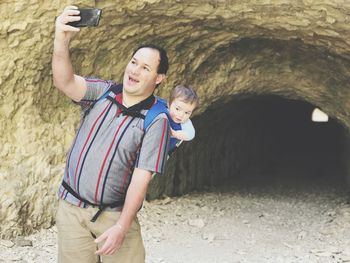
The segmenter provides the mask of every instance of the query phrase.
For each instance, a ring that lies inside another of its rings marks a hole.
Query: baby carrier
[[[156,101],[151,107],[145,115],[138,111],[129,109],[115,99],[115,98],[109,95],[112,93],[116,95],[122,93],[123,84],[112,84],[108,89],[100,98],[91,102],[87,107],[84,114],[84,118],[86,117],[97,102],[103,99],[107,99],[111,101],[116,104],[119,109],[121,109],[123,114],[135,117],[144,119],[144,131],[146,132],[149,126],[158,115],[162,113],[166,114],[169,120],[171,128],[175,130],[181,130],[181,125],[174,122],[171,118],[168,110],[166,100],[156,97]],[[84,199],[77,194],[64,180],[61,185],[71,194],[76,198],[81,201],[89,205],[99,207],[98,211],[91,220],[91,222],[95,222],[104,209],[108,207],[113,208],[123,206],[124,200],[109,204],[102,204],[98,205]],[[170,145],[168,149],[168,157],[178,147],[181,141],[171,137],[170,141]]]

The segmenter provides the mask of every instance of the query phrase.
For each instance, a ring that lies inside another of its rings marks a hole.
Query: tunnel
[[[333,96],[331,89],[324,93],[323,88],[332,86],[343,81],[343,77],[335,77],[339,72],[331,54],[302,43],[298,40],[292,41],[247,38],[221,48],[211,55],[208,59],[198,70],[197,76],[215,75],[215,92],[221,96],[214,100],[193,119],[198,132],[195,142],[183,143],[169,163],[167,176],[171,179],[158,178],[154,183],[154,187],[147,196],[151,199],[166,195],[180,195],[193,191],[199,191],[244,185],[289,184],[311,185],[315,183],[343,184],[348,182],[348,166],[349,140],[347,127],[324,103],[328,96]],[[312,112],[319,107],[330,117],[327,122],[312,122]],[[202,86],[212,85],[207,80],[203,80]],[[228,69],[233,63],[235,70]],[[332,100],[336,104],[337,98]]]
[[[263,95],[245,94],[231,98],[228,102],[218,102],[210,107],[200,116],[194,119],[195,126],[199,128],[196,141],[180,146],[172,170],[174,188],[167,194],[174,195],[181,195],[190,191],[227,190],[242,187],[262,187],[267,186],[274,187],[311,187],[321,184],[329,186],[346,184],[346,161],[345,157],[347,139],[344,127],[334,119],[323,122],[313,121],[311,116],[316,107],[304,101],[292,100],[274,95]]]
[[[134,48],[143,43],[153,43],[164,47],[168,51],[170,66],[166,81],[156,90],[156,95],[167,98],[174,85],[185,84],[194,86],[200,98],[200,104],[193,117],[197,137],[192,142],[184,142],[168,161],[165,175],[154,178],[147,194],[148,200],[166,195],[176,196],[196,191],[210,190],[222,187],[234,187],[243,184],[249,185],[280,184],[291,185],[301,181],[306,186],[319,181],[347,185],[350,177],[350,42],[349,3],[339,0],[332,0],[317,3],[313,1],[236,1],[206,0],[170,1],[154,0],[132,1],[103,1],[82,0],[74,3],[80,7],[100,7],[104,11],[98,27],[82,29],[71,42],[70,53],[75,73],[84,76],[92,76],[119,81]],[[55,89],[52,82],[51,61],[53,48],[54,20],[64,8],[65,1],[1,1],[0,6],[3,21],[0,25],[0,123],[0,155],[2,162],[0,169],[0,191],[0,236],[6,238],[29,234],[36,230],[53,226],[57,200],[56,193],[62,177],[66,156],[79,122],[79,108]],[[329,116],[328,122],[315,122],[310,119],[315,107]]]

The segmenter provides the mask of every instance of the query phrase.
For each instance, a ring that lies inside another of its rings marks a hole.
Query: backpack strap
[[[110,86],[110,87],[105,93],[99,100],[103,98],[104,97],[105,97],[110,93],[108,92],[112,92],[116,95],[122,93],[123,85],[124,84],[114,84]]]
[[[111,92],[115,94],[116,95],[122,92],[122,84],[111,84],[109,87],[102,96],[92,102],[89,106],[85,111],[84,114],[84,118],[88,115],[92,108],[94,107],[96,103],[108,97],[110,93]]]
[[[152,105],[152,106],[148,111],[145,117],[144,122],[144,130],[146,131],[149,126],[152,122],[159,114],[164,113],[169,117],[171,117],[167,115],[169,114],[166,106],[166,102],[165,100],[160,98],[157,95],[156,99],[156,103]]]
[[[106,98],[116,105],[117,105],[118,108],[122,110],[121,111],[122,114],[134,117],[145,119],[145,115],[143,114],[139,111],[134,110],[130,110],[130,109],[126,107],[115,99],[115,98],[108,95]]]
[[[170,125],[173,130],[181,130],[181,125],[173,121],[169,113],[166,100],[157,96],[155,96],[157,101],[156,102],[150,109],[147,113],[146,116],[144,123],[144,129],[146,130],[148,127],[152,122],[159,114],[164,113],[168,116],[167,117],[169,120]]]
[[[173,130],[181,130],[181,125],[173,121],[169,113],[166,100],[163,99],[157,96],[156,97],[157,101],[156,102],[150,109],[147,113],[145,117],[144,124],[144,130],[146,131],[149,126],[152,122],[159,114],[164,113],[166,114],[169,121],[170,125]],[[179,140],[175,138],[170,138],[170,142],[168,154],[169,156],[180,144],[180,140]]]

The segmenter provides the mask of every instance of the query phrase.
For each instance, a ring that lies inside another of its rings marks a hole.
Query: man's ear
[[[157,75],[156,84],[160,84],[162,81],[166,79],[166,75],[164,74],[159,74]]]

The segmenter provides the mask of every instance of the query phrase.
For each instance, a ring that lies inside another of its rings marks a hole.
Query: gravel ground
[[[150,202],[145,202],[144,208],[140,211],[139,218],[142,226],[145,245],[147,253],[146,263],[208,263],[279,262],[287,263],[292,262],[350,262],[350,213],[349,196],[344,184],[340,185],[324,182],[319,184],[300,182],[281,185],[275,184],[238,185],[224,189],[213,189],[209,192],[195,193],[176,198],[167,198]],[[0,262],[56,262],[56,229],[53,227],[30,236],[17,238],[16,240],[0,240]]]

